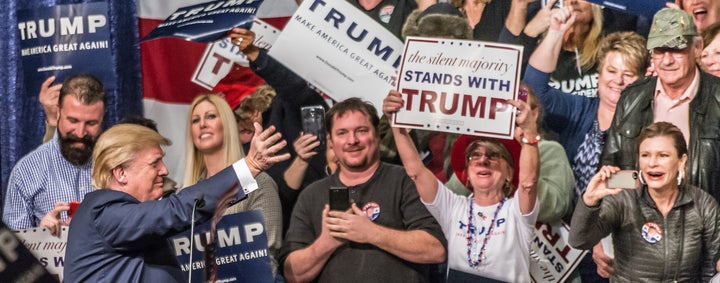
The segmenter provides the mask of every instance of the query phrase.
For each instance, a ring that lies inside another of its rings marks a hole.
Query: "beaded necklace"
[[[473,197],[469,197],[469,208],[467,236],[467,257],[470,268],[477,268],[480,264],[486,257],[484,254],[486,250],[486,246],[491,236],[495,221],[497,220],[497,217],[507,197],[505,197],[499,202],[497,207],[494,213],[493,219],[491,220],[490,225],[484,238],[479,253],[477,257],[477,261],[472,261],[473,236],[475,229],[473,222]]]

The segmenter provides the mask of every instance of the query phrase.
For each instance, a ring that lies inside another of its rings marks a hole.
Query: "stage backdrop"
[[[0,180],[2,197],[4,195],[8,178],[13,165],[23,156],[41,143],[45,125],[45,117],[38,101],[38,93],[31,93],[24,87],[23,67],[20,61],[19,34],[17,27],[17,10],[34,9],[55,5],[83,3],[91,1],[35,0],[4,0],[0,12],[0,73],[0,123]],[[104,122],[105,126],[114,124],[120,117],[130,114],[142,115],[142,89],[140,77],[140,56],[139,56],[136,2],[125,0],[108,0],[108,23],[111,31],[109,43],[112,55],[101,62],[86,62],[90,64],[102,64],[113,69],[117,76],[117,88],[108,94],[107,109]],[[1,206],[4,201],[0,201]]]

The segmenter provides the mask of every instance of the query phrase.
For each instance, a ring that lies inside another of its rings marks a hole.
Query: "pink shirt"
[[[656,86],[654,100],[654,122],[662,121],[671,123],[677,126],[682,132],[687,144],[689,144],[690,137],[689,112],[690,112],[689,107],[690,103],[697,93],[699,86],[699,75],[700,71],[696,68],[695,74],[693,80],[689,86],[679,98],[675,99],[670,98],[666,93],[659,79],[658,80]]]

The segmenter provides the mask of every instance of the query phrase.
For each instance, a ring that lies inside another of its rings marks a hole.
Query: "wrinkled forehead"
[[[355,110],[348,110],[344,112],[336,114],[332,117],[333,121],[333,130],[340,129],[346,129],[351,130],[358,127],[368,127],[373,128],[369,115],[361,111]]]

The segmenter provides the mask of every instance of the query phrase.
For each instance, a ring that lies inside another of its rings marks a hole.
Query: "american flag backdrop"
[[[173,145],[166,149],[166,156],[164,160],[170,172],[170,177],[177,181],[183,180],[186,121],[191,101],[197,94],[221,91],[226,92],[226,99],[233,108],[243,96],[250,94],[263,81],[249,70],[246,63],[240,62],[234,63],[228,60],[219,45],[215,49],[208,48],[208,44],[186,41],[175,38],[163,38],[140,43],[143,92],[143,104],[145,117],[155,120],[161,133],[173,141]],[[137,0],[140,39],[144,37],[178,8],[208,2],[195,0]],[[295,0],[267,0],[262,3],[256,17],[280,31],[297,7]],[[232,69],[233,82],[241,81],[230,86],[222,84],[222,80]]]

